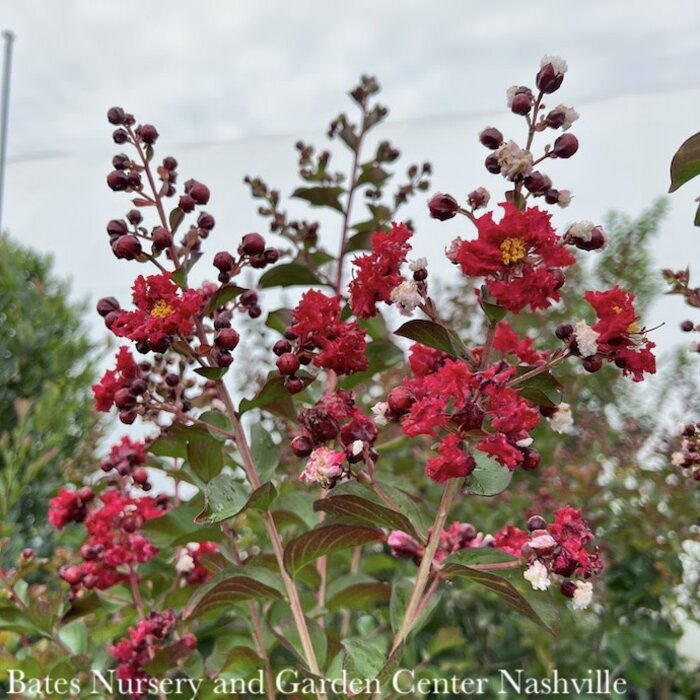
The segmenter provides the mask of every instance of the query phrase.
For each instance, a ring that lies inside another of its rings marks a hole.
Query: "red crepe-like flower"
[[[556,541],[559,546],[552,564],[553,572],[570,577],[574,573],[587,577],[598,574],[602,569],[602,563],[597,554],[588,552],[585,548],[586,544],[593,539],[594,535],[581,515],[581,511],[566,505],[554,513],[554,523],[548,526],[547,530]]]
[[[116,358],[116,366],[114,370],[107,370],[98,384],[92,386],[96,410],[103,412],[108,412],[114,404],[115,393],[122,388],[129,388],[134,381],[141,378],[142,373],[126,345],[119,348]]]
[[[194,317],[201,311],[203,304],[203,296],[196,290],[189,290],[182,292],[172,279],[171,273],[165,272],[161,274],[145,277],[139,276],[134,283],[132,296],[136,309],[132,311],[123,311],[110,328],[118,337],[126,337],[150,349],[159,350],[165,349],[171,337],[178,334],[189,338],[194,332]]]
[[[211,573],[201,562],[202,555],[219,551],[217,543],[208,541],[188,544],[181,554],[175,568],[180,572],[183,573],[188,584],[200,584],[205,582],[211,577]]]
[[[451,259],[458,263],[466,276],[485,277],[488,292],[503,307],[517,314],[527,305],[534,310],[547,308],[560,298],[558,292],[564,281],[562,269],[573,264],[576,260],[569,251],[559,245],[560,240],[550,223],[550,214],[533,207],[521,211],[508,201],[500,205],[504,210],[504,215],[499,223],[494,222],[492,213],[488,213],[477,220],[478,236],[476,240],[459,242],[450,252]]]
[[[374,233],[371,240],[372,249],[370,253],[355,258],[352,262],[358,269],[349,286],[351,308],[356,316],[362,318],[370,318],[377,314],[376,304],[380,302],[391,303],[391,291],[403,282],[400,270],[411,247],[408,243],[412,233],[405,225],[393,223],[391,231]]]
[[[80,497],[77,492],[61,487],[56,497],[49,501],[49,508],[48,517],[49,521],[56,529],[60,530],[68,524],[72,522],[82,522],[85,518],[87,514],[87,509],[86,504]]]
[[[537,351],[534,347],[533,340],[529,337],[521,338],[509,325],[506,321],[502,320],[497,323],[493,343],[494,350],[498,350],[504,355],[514,355],[521,363],[533,365],[545,362],[549,353]]]
[[[460,439],[458,435],[451,433],[444,437],[438,449],[439,455],[428,460],[425,473],[429,478],[438,483],[442,483],[450,479],[460,477],[466,477],[472,472],[476,465],[474,458],[465,452],[464,448],[460,445]]]
[[[367,365],[365,333],[356,322],[346,322],[341,319],[340,296],[328,296],[317,290],[306,291],[292,313],[293,323],[290,330],[298,336],[300,346],[310,342],[320,351],[314,359],[314,364],[342,375],[365,370]]]
[[[656,345],[647,339],[645,333],[637,324],[638,319],[634,307],[634,294],[616,287],[609,290],[599,292],[587,291],[584,296],[594,309],[598,317],[598,322],[591,327],[598,335],[597,341],[598,352],[621,368],[624,375],[631,374],[635,382],[643,381],[644,373],[654,374],[656,370],[655,357],[652,350]]]
[[[519,557],[523,546],[529,542],[528,533],[512,525],[508,525],[507,527],[495,533],[493,544],[494,547],[514,556]]]

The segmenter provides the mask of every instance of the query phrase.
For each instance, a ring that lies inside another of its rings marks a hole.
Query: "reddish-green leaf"
[[[219,288],[210,299],[205,308],[205,314],[209,314],[234,299],[245,291],[247,289],[231,284],[225,284]]]
[[[250,494],[248,488],[238,481],[231,474],[220,474],[207,484],[205,491],[205,509],[195,517],[195,522],[199,524],[208,524],[217,523],[235,516],[249,509],[265,511],[276,497],[277,493],[275,486],[268,481]]]
[[[334,209],[342,213],[343,208],[339,198],[345,191],[341,186],[331,187],[317,186],[319,187],[299,187],[290,195],[294,198],[299,198],[308,201],[312,206],[327,207]]]
[[[527,399],[540,406],[555,407],[559,405],[563,398],[563,388],[561,383],[548,371],[534,376],[517,385],[522,396]],[[521,375],[535,368],[534,367],[522,366],[517,369],[518,375]]]
[[[371,542],[385,540],[385,535],[381,530],[371,527],[355,525],[334,524],[315,528],[290,541],[285,548],[284,555],[284,565],[288,572],[292,575],[307,564],[322,556],[344,549],[361,545]]]
[[[684,184],[693,178],[700,174],[700,133],[697,133],[686,140],[680,147],[673,157],[670,168],[670,172],[671,184],[669,190],[670,193],[675,191]]]
[[[291,397],[284,385],[284,377],[276,373],[271,373],[266,383],[252,399],[242,399],[239,405],[239,414],[243,414],[248,411],[254,408],[264,408],[279,401]],[[298,372],[297,375],[307,386],[313,379],[308,373]]]
[[[239,602],[252,599],[263,599],[282,598],[277,577],[270,571],[259,567],[243,566],[224,571],[216,575],[196,590],[182,614],[182,618],[196,617],[209,612],[230,606]]]

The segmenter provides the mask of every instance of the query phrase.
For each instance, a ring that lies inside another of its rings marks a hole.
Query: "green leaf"
[[[88,649],[88,631],[85,624],[82,620],[77,619],[65,625],[59,630],[58,635],[62,642],[76,655],[81,655],[86,653]]]
[[[475,564],[498,563],[508,561],[517,561],[514,557],[495,550],[488,552],[475,549],[461,552],[447,559],[443,564],[440,574],[446,577],[457,577],[467,579],[494,592],[508,605],[555,635],[559,617],[559,608],[555,603],[551,593],[540,591],[535,591],[523,577],[523,572],[521,568],[494,570],[489,571],[472,568]]]
[[[499,464],[496,460],[475,449],[473,456],[476,462],[476,467],[466,479],[466,492],[471,495],[488,496],[494,496],[505,490],[509,485],[514,474],[507,468]]]
[[[386,660],[383,653],[364,638],[347,638],[340,641],[345,651],[343,662],[343,667],[347,672],[350,678],[372,679],[382,670]]]
[[[169,222],[171,231],[173,235],[183,220],[185,216],[184,211],[178,207],[177,207],[170,211],[169,218]]]
[[[280,308],[269,313],[266,320],[265,325],[281,334],[292,324],[292,309]]]
[[[89,614],[101,608],[101,601],[94,592],[90,593],[79,598],[71,604],[71,606],[65,613],[61,619],[61,624],[67,624],[74,620]]]
[[[670,172],[671,184],[669,189],[669,193],[673,192],[691,179],[700,174],[700,132],[689,138],[682,144],[673,157],[670,168]]]
[[[247,289],[230,284],[224,284],[216,291],[207,304],[204,311],[205,315],[208,315],[237,297]]]
[[[524,197],[521,193],[516,190],[510,190],[505,192],[505,196],[507,201],[513,203],[515,207],[519,210],[523,211],[526,205],[526,201]]]
[[[171,644],[159,648],[155,654],[154,658],[145,666],[145,670],[148,674],[158,678],[164,677],[167,672],[178,668],[188,658],[194,653],[194,649],[191,648],[183,638]]]
[[[232,432],[232,428],[230,420],[227,415],[219,411],[213,410],[208,410],[199,415],[199,420],[209,424],[210,425],[228,432]],[[211,436],[219,440],[224,440],[226,437],[216,430],[206,428]]]
[[[160,517],[145,522],[142,528],[144,532],[155,545],[160,548],[170,548],[177,545],[174,543],[185,544],[192,542],[213,539],[217,541],[221,539],[221,531],[213,532],[208,528],[202,528],[195,523],[195,516],[201,508],[201,498],[197,497],[196,502],[188,502],[172,508]]]
[[[227,367],[200,367],[193,369],[197,374],[211,380],[217,380],[222,378],[227,372],[229,368]]]
[[[192,596],[182,614],[182,618],[195,617],[223,608],[227,608],[236,603],[252,599],[282,599],[278,578],[270,571],[263,568],[248,566],[241,566],[221,572],[199,587]]]
[[[504,318],[507,313],[507,310],[497,305],[493,299],[489,294],[487,286],[484,284],[481,288],[481,293],[480,304],[490,324],[494,325]]]
[[[431,321],[418,319],[409,321],[394,332],[397,335],[411,339],[423,345],[437,349],[456,357],[460,356],[460,341],[454,332],[442,326]]]
[[[193,472],[201,479],[207,482],[220,473],[223,467],[224,459],[222,447],[222,443],[218,440],[212,437],[208,432],[204,432],[201,437],[196,437],[189,440],[187,444],[187,460]]]
[[[342,213],[344,209],[338,198],[345,192],[344,188],[338,186],[334,187],[316,186],[318,187],[302,187],[298,188],[292,193],[292,197],[306,200],[313,206],[324,207],[328,207]]]
[[[241,415],[254,408],[266,408],[272,405],[282,400],[289,398],[290,394],[284,386],[284,377],[275,372],[272,372],[265,384],[255,396],[251,399],[242,399],[239,405],[239,414]],[[315,378],[305,373],[298,372],[297,376],[307,385]]]
[[[371,527],[356,525],[334,524],[315,528],[290,541],[284,549],[284,565],[288,572],[293,575],[306,565],[320,557],[340,550],[365,544],[370,542],[383,541],[385,536],[381,530]]]
[[[372,246],[371,242],[374,233],[377,229],[374,221],[370,220],[371,221],[365,222],[367,229],[359,231],[348,239],[345,250],[346,253],[354,252],[362,250],[371,250]],[[353,227],[357,230],[358,226]]]
[[[262,427],[258,422],[252,426],[251,433],[251,452],[261,481],[267,481],[273,473],[277,467],[279,462],[279,451],[272,438],[269,432]]]
[[[172,281],[176,283],[182,290],[186,289],[187,285],[187,272],[184,268],[180,268],[173,271],[171,274]]]
[[[317,511],[323,511],[355,521],[385,527],[392,530],[400,530],[408,533],[415,537],[419,537],[415,527],[406,515],[385,505],[382,501],[369,486],[355,482],[349,482],[345,484],[341,484],[331,491],[328,497],[316,501],[313,508]]]
[[[357,185],[371,184],[377,187],[381,186],[390,176],[390,173],[379,166],[373,165],[372,163],[368,163],[363,165],[362,164],[360,176],[357,181]]]
[[[286,287],[288,286],[299,285],[310,286],[308,285],[322,286],[326,285],[308,266],[294,262],[274,266],[262,275],[259,280],[259,288],[266,288],[281,286]]]
[[[336,580],[328,587],[325,606],[331,612],[341,609],[373,609],[378,605],[389,601],[391,594],[391,588],[387,583],[378,581],[370,577],[358,574],[351,574]]]
[[[428,644],[428,653],[431,658],[443,652],[464,647],[465,641],[461,627],[441,627]]]
[[[521,395],[525,398],[540,406],[555,407],[561,403],[563,398],[563,388],[561,383],[548,371],[534,376],[517,385]],[[521,375],[536,368],[529,366],[522,366],[517,368],[517,374]]]
[[[205,509],[196,516],[195,522],[199,524],[210,524],[217,523],[235,516],[243,510],[248,502],[250,495],[247,487],[230,474],[219,474],[207,483],[204,494],[205,498]]]
[[[341,379],[339,383],[342,389],[348,390],[371,378],[374,374],[382,372],[394,366],[403,360],[404,356],[402,351],[392,343],[386,340],[377,340],[369,343],[366,348],[366,355],[368,359],[368,366],[367,370],[361,372],[357,372]]]

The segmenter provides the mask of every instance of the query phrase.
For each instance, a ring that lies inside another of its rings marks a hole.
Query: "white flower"
[[[387,414],[389,407],[387,402],[377,402],[371,409],[373,415],[373,419],[376,425],[380,427],[387,425]]]
[[[190,553],[183,549],[179,557],[176,562],[175,566],[177,573],[187,573],[193,570],[195,566],[194,560]]]
[[[563,113],[564,117],[564,121],[561,125],[562,130],[568,130],[571,126],[579,117],[579,115],[577,111],[571,107],[561,104],[556,107],[554,111]]]
[[[533,438],[529,437],[516,441],[516,446],[519,447],[528,447],[534,442]]]
[[[415,280],[408,280],[403,282],[392,290],[390,297],[391,301],[397,305],[401,314],[409,317],[416,307],[418,307],[422,300],[417,288]]]
[[[539,559],[536,559],[524,573],[523,575],[526,580],[531,583],[534,590],[546,590],[551,584],[547,568]]]
[[[592,232],[595,226],[592,222],[585,220],[571,225],[567,233],[573,238],[575,238],[585,242],[589,242],[592,236]]]
[[[424,256],[413,261],[409,264],[409,268],[412,272],[416,272],[427,268],[427,260]]]
[[[581,355],[585,358],[596,354],[598,350],[597,340],[600,335],[590,327],[586,322],[582,320],[576,323],[574,330],[577,345]]]
[[[552,417],[548,419],[551,429],[560,434],[566,434],[570,432],[573,426],[573,421],[570,404],[566,403],[561,403]]]
[[[566,73],[568,69],[567,62],[562,58],[558,56],[551,56],[545,55],[541,60],[540,64],[540,68],[542,68],[548,64],[552,64],[552,66],[556,74],[560,74],[562,75]]]
[[[496,158],[501,170],[501,175],[509,179],[514,179],[521,175],[528,175],[532,169],[533,160],[532,155],[528,150],[522,149],[512,140],[501,145],[495,152]]]
[[[559,190],[558,192],[557,205],[561,208],[565,208],[569,206],[573,197],[573,193],[569,190]]]
[[[681,466],[685,463],[685,458],[682,452],[677,452],[672,453],[671,461],[674,466]]]
[[[545,533],[532,538],[529,543],[530,548],[541,553],[550,553],[556,548],[557,544],[556,540],[548,533]]]
[[[576,581],[576,589],[573,594],[572,605],[575,610],[582,610],[587,608],[590,604],[592,600],[593,584],[589,582]]]
[[[451,242],[450,246],[446,249],[445,253],[447,258],[454,264],[458,264],[457,254],[461,245],[464,241],[461,237],[457,237]]]
[[[351,446],[351,452],[353,456],[358,456],[363,452],[364,448],[364,444],[362,440],[358,439],[353,442]]]

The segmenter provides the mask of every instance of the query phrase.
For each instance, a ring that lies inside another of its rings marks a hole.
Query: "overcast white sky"
[[[556,100],[575,106],[582,116],[573,129],[582,142],[576,158],[547,170],[575,192],[573,207],[556,215],[559,226],[580,218],[598,220],[613,206],[634,215],[668,189],[668,163],[677,145],[700,128],[700,4],[695,0],[613,0],[474,3],[460,0],[417,1],[359,0],[355,2],[293,0],[249,2],[164,0],[107,2],[91,0],[0,0],[0,26],[15,32],[7,180],[3,224],[16,238],[55,255],[58,273],[73,277],[76,294],[96,297],[114,293],[125,303],[135,267],[111,257],[103,225],[128,210],[127,198],[110,194],[103,181],[115,149],[104,112],[116,103],[159,127],[162,147],[180,160],[182,179],[193,176],[210,184],[213,194],[210,208],[219,222],[210,252],[235,245],[242,234],[260,226],[241,180],[245,173],[264,175],[288,193],[294,185],[294,140],[300,136],[320,142],[329,119],[349,104],[344,94],[364,71],[377,75],[383,87],[382,100],[392,109],[387,134],[411,160],[435,162],[434,190],[450,191],[460,198],[481,183],[502,193],[503,183],[483,170],[484,151],[476,141],[476,132],[491,122],[517,138],[518,121],[504,109],[505,89],[514,83],[531,84],[542,54],[559,54],[568,60],[569,72]],[[672,195],[672,211],[657,250],[660,266],[682,266],[700,254],[700,229],[693,229],[694,197],[700,190],[700,181]],[[417,252],[437,258],[450,238],[463,232],[457,222],[441,225],[427,218],[423,200],[409,211],[418,225]],[[666,299],[653,322],[686,315],[679,298]],[[682,339],[668,327],[668,344]]]

